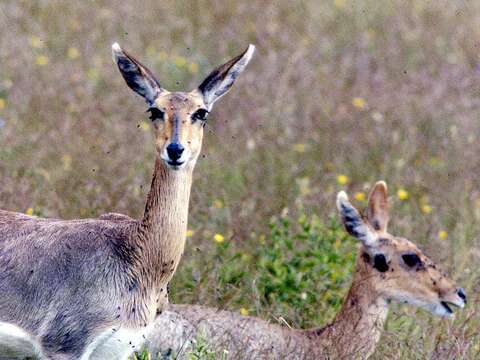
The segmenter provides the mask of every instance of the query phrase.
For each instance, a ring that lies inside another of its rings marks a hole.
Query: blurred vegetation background
[[[393,202],[391,232],[413,240],[466,288],[470,301],[467,308],[458,312],[455,322],[438,319],[413,308],[394,305],[375,358],[409,359],[428,358],[480,358],[479,264],[480,196],[480,2],[453,0],[376,1],[372,0],[292,1],[149,0],[140,2],[112,0],[66,1],[54,0],[2,0],[0,10],[0,208],[50,217],[94,217],[111,210],[135,217],[141,216],[153,166],[153,140],[143,101],[128,89],[111,60],[110,46],[115,40],[150,67],[168,90],[191,90],[216,66],[241,52],[250,42],[258,45],[254,59],[231,91],[216,106],[209,119],[202,157],[198,162],[192,192],[187,250],[172,284],[172,303],[201,303],[277,321],[282,316],[291,326],[308,327],[331,321],[350,282],[356,244],[342,232],[336,220],[334,197],[339,189],[348,189],[360,207],[365,205],[366,192],[377,179],[387,180]]]

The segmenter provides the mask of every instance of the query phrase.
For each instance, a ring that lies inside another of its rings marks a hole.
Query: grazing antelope
[[[201,336],[215,351],[227,350],[230,358],[261,359],[351,359],[367,358],[373,353],[382,331],[390,300],[394,300],[415,305],[443,317],[451,316],[455,307],[464,307],[466,300],[465,292],[460,289],[438,269],[436,265],[419,250],[416,245],[404,238],[393,236],[386,231],[389,220],[386,183],[378,181],[370,195],[365,218],[351,205],[345,192],[340,192],[337,197],[337,206],[347,232],[361,242],[352,284],[340,310],[333,322],[324,327],[305,330],[297,330],[270,324],[258,318],[242,316],[236,313],[198,306],[184,305],[169,305],[169,309],[159,317],[147,338],[146,344],[153,353],[169,351],[182,357],[190,347],[193,339]]]
[[[213,71],[198,88],[190,92],[170,92],[164,89],[149,70],[115,43],[112,47],[113,57],[128,86],[147,101],[155,134],[156,159],[152,183],[142,219],[138,220],[119,214],[106,214],[96,219],[68,220],[46,219],[0,210],[0,359],[11,358],[17,353],[47,359],[123,359],[143,341],[141,328],[145,330],[167,303],[167,285],[175,271],[184,249],[193,168],[200,153],[205,121],[214,103],[230,89],[238,75],[243,71],[253,55],[254,46],[250,45],[243,53]]]

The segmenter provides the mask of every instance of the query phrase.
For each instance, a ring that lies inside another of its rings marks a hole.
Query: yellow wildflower
[[[188,68],[189,72],[193,73],[194,74],[198,72],[199,68],[198,64],[194,62],[190,62]]]
[[[148,46],[145,51],[147,56],[152,57],[155,55],[156,51],[155,47],[151,46]]]
[[[9,89],[13,86],[13,81],[10,79],[5,79],[2,84],[4,88]]]
[[[193,236],[194,235],[194,231],[189,229],[188,231],[187,229],[186,236],[188,238],[189,238]]]
[[[367,36],[369,40],[371,40],[376,36],[376,32],[373,28],[369,28],[368,30],[367,28]]]
[[[139,126],[140,129],[144,131],[149,131],[150,127],[149,123],[146,121],[142,121]]]
[[[408,199],[409,197],[409,193],[404,189],[402,188],[397,191],[397,196],[399,200],[403,201]]]
[[[306,149],[306,145],[302,143],[298,143],[293,145],[293,150],[296,152],[300,153],[304,153]]]
[[[174,60],[175,65],[180,68],[185,66],[187,62],[185,58],[181,56],[176,56]]]
[[[444,230],[440,230],[438,233],[438,236],[440,240],[445,240],[448,236],[448,232]]]
[[[6,106],[6,100],[2,98],[0,98],[0,110],[4,109]]]
[[[337,8],[341,8],[342,9],[346,7],[346,0],[334,0],[334,4]]]
[[[32,216],[34,211],[33,208],[32,209],[31,207],[27,209],[26,212],[27,215]]]
[[[166,52],[164,51],[160,51],[158,54],[158,60],[160,61],[164,61],[166,60],[168,56]]]
[[[310,194],[311,192],[310,179],[307,177],[304,177],[296,179],[296,182],[299,188],[300,195],[302,196],[306,196]]]
[[[75,47],[70,47],[67,52],[68,59],[69,58],[73,60],[78,58],[80,54],[79,50]]]
[[[218,199],[215,199],[213,202],[213,207],[219,209],[223,208],[224,206],[222,201]]]
[[[239,313],[243,316],[248,316],[249,314],[249,310],[245,308],[242,307],[239,312],[241,312]]]
[[[358,201],[365,201],[366,199],[366,194],[363,192],[357,192],[354,194],[354,198]]]
[[[360,97],[354,97],[352,100],[352,105],[357,108],[360,109],[364,109],[366,105],[366,103],[364,99]]]
[[[99,77],[99,73],[97,69],[92,67],[93,68],[88,69],[86,73],[88,81],[96,82],[97,81]]]
[[[68,154],[66,154],[62,156],[62,162],[65,170],[70,170],[71,168],[72,161],[72,157]]]
[[[38,55],[35,61],[38,66],[44,66],[48,64],[49,62],[49,58],[47,56],[43,55]]]
[[[31,36],[29,40],[31,47],[36,48],[43,48],[44,44],[42,40],[37,36]]]
[[[223,243],[225,239],[224,236],[218,233],[217,232],[214,236],[214,241],[218,243]]]
[[[346,185],[349,181],[349,179],[346,175],[342,174],[338,174],[336,180],[337,178],[337,183],[340,185]]]
[[[265,244],[266,236],[262,234],[261,236],[260,234],[259,240],[258,238],[260,244],[263,245]]]
[[[421,207],[421,210],[423,213],[428,215],[429,214],[432,212],[432,208],[431,206],[427,204],[423,204]]]

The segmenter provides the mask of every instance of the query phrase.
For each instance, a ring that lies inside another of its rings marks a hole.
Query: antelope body
[[[387,234],[388,210],[386,184],[379,181],[370,194],[366,218],[362,218],[358,211],[352,206],[344,192],[338,193],[337,204],[346,230],[360,241],[355,271],[350,289],[339,312],[333,322],[324,327],[305,330],[292,329],[272,324],[257,318],[242,316],[236,313],[192,305],[169,305],[169,309],[161,316],[157,318],[146,343],[153,354],[170,352],[182,358],[196,339],[202,339],[219,354],[226,350],[228,358],[237,359],[366,359],[372,354],[380,337],[387,314],[389,300],[395,300],[412,304],[425,309],[439,316],[452,316],[453,307],[463,307],[467,301],[464,291],[458,288],[409,240]]]
[[[214,102],[228,91],[250,60],[254,50],[252,45],[242,54],[216,69],[192,93],[170,92],[162,88],[150,71],[115,43],[112,47],[113,56],[128,86],[144,98],[148,104],[155,133],[156,158],[153,179],[142,219],[136,220],[120,214],[106,214],[97,219],[68,220],[44,219],[6,211],[0,211],[0,359],[6,359],[31,357],[45,359],[124,359],[143,342],[143,333],[151,326],[157,313],[162,311],[168,301],[167,285],[174,273],[183,252],[187,225],[189,196],[192,182],[192,172],[200,151],[206,117]]]

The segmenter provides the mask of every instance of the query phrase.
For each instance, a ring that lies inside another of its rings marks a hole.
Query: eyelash
[[[164,118],[164,112],[157,108],[153,107],[150,108],[146,111],[151,113],[150,114],[149,118],[152,122],[156,120],[163,120]]]

